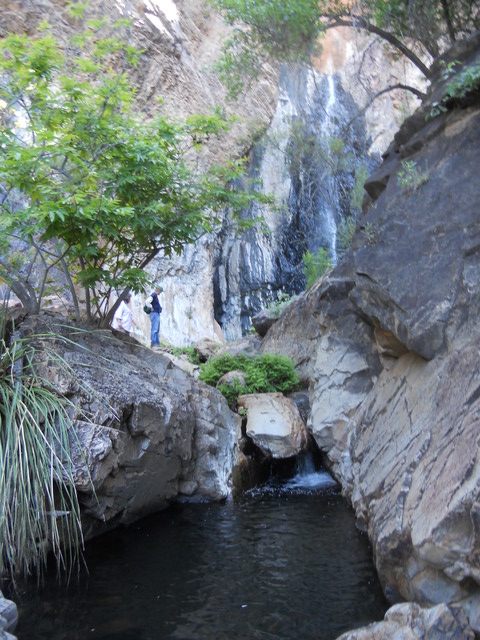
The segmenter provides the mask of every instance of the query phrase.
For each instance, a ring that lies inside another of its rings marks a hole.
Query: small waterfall
[[[285,486],[286,489],[295,491],[302,490],[308,490],[325,489],[338,486],[338,484],[326,470],[317,470],[315,464],[313,454],[308,451],[303,451],[297,456],[296,471],[295,476],[288,481]]]

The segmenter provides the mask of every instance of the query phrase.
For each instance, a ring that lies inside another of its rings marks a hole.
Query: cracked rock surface
[[[344,261],[289,307],[265,337],[261,349],[292,356],[304,380],[310,380],[311,415],[308,426],[355,509],[359,525],[369,532],[378,573],[387,597],[393,604],[407,599],[426,607],[443,603],[463,607],[471,628],[480,633],[480,367],[480,234],[479,213],[480,191],[480,97],[478,91],[455,103],[439,117],[430,117],[432,99],[438,100],[441,83],[435,83],[420,110],[405,122],[385,156],[385,163],[365,186],[369,196],[350,249]],[[446,62],[459,59],[466,65],[480,65],[480,33],[461,43],[447,55]],[[418,180],[405,180],[405,165],[418,172]],[[411,630],[395,637],[419,637]],[[388,637],[370,635],[353,637]]]

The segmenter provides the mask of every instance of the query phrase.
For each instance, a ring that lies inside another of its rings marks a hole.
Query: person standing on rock
[[[158,296],[163,290],[159,284],[156,284],[154,291],[148,299],[146,304],[151,307],[150,317],[151,325],[151,347],[160,346],[160,341],[159,337],[160,329],[160,314],[162,311]]]
[[[121,302],[114,315],[112,324],[112,328],[118,331],[120,331],[129,335],[132,330],[134,324],[133,319],[133,315],[131,310],[128,306],[131,299],[131,295],[129,292]]]

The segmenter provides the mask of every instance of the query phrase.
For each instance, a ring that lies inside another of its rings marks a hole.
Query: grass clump
[[[212,386],[216,386],[221,377],[230,371],[243,371],[245,378],[245,385],[236,379],[230,384],[221,384],[218,388],[228,401],[231,406],[235,404],[239,395],[250,393],[287,392],[292,391],[298,386],[299,382],[293,363],[288,357],[274,354],[264,354],[253,358],[245,355],[232,356],[228,354],[213,358],[201,366],[200,380]]]
[[[83,545],[79,503],[76,490],[72,460],[72,444],[76,440],[70,416],[77,413],[76,407],[36,372],[35,361],[45,358],[57,368],[65,372],[68,366],[48,345],[48,341],[57,337],[54,333],[22,337],[12,336],[7,329],[5,309],[0,316],[0,577],[7,576],[15,582],[16,576],[36,573],[40,578],[51,552],[56,562],[58,571],[69,574],[73,568],[79,566]]]
[[[196,365],[200,365],[201,361],[193,346],[188,346],[184,347],[174,347],[172,350],[173,355],[177,357],[181,357],[186,358],[189,363]]]

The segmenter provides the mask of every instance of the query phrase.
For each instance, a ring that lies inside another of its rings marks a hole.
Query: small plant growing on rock
[[[279,298],[267,307],[267,308],[272,318],[279,318],[283,312],[291,303],[295,299],[296,295],[290,295],[286,293],[282,293]]]
[[[458,71],[454,68],[461,63],[454,61],[447,64],[444,63],[445,68],[442,74],[442,79],[448,82],[442,99],[433,103],[430,112],[427,116],[433,118],[447,111],[447,105],[453,101],[463,99],[467,96],[472,93],[478,92],[480,88],[480,64],[466,66]]]
[[[402,169],[398,173],[399,184],[407,191],[412,191],[416,189],[421,185],[427,182],[429,178],[427,171],[422,171],[418,166],[417,162],[404,160],[402,163]]]
[[[198,355],[195,351],[193,346],[189,346],[185,347],[175,347],[171,349],[172,353],[175,357],[184,358],[188,360],[192,364],[196,365],[200,364],[200,359]]]
[[[340,259],[343,257],[351,245],[353,237],[355,233],[356,229],[356,219],[352,216],[348,216],[342,220],[337,230],[337,252]]]
[[[324,248],[320,248],[315,254],[308,251],[303,255],[303,270],[306,281],[306,289],[310,288],[319,278],[332,268],[332,262],[329,256],[328,250]]]

